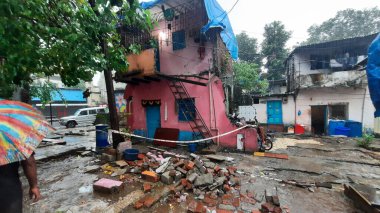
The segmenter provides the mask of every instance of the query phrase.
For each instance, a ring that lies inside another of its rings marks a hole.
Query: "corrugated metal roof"
[[[59,89],[59,91],[62,95],[66,102],[86,102],[86,100],[87,99],[83,98],[83,91],[79,89]],[[63,101],[61,97],[58,93],[59,92],[54,91],[52,95],[53,97],[53,101],[56,102],[61,102]],[[33,96],[32,101],[40,101],[40,99],[36,97],[34,97]]]

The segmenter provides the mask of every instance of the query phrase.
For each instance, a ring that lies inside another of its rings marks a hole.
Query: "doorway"
[[[328,113],[326,105],[320,105],[318,106],[311,106],[311,125],[313,134],[318,135],[324,135],[326,134],[327,120],[327,113]]]
[[[148,138],[154,138],[155,133],[157,128],[160,128],[161,126],[160,113],[160,106],[147,106],[146,109],[146,118],[147,130],[147,134]]]
[[[274,101],[267,101],[267,123],[270,124],[281,124],[283,123],[282,112],[282,101],[280,100],[276,100]]]

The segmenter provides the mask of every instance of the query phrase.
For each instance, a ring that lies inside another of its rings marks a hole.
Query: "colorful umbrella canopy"
[[[30,157],[44,137],[49,133],[47,132],[54,130],[46,121],[41,113],[30,105],[20,102],[0,99],[0,165],[4,165],[15,162],[24,160]]]

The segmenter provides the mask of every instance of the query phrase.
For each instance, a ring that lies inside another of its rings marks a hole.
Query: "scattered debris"
[[[43,147],[57,145],[66,145],[66,141],[62,139],[58,139],[44,138],[41,143],[40,143],[38,147],[40,148]]]

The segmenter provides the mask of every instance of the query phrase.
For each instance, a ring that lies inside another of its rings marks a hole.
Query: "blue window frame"
[[[178,120],[181,121],[193,121],[195,117],[195,102],[194,98],[188,98],[186,99],[182,99],[175,101],[177,102],[178,110]]]
[[[180,30],[182,31],[177,31],[172,33],[172,39],[173,47],[173,51],[182,49],[186,48],[186,37],[185,30]]]

